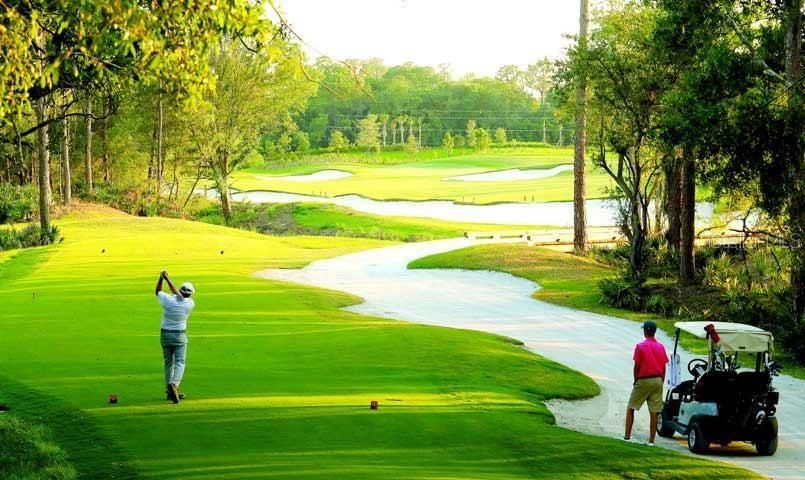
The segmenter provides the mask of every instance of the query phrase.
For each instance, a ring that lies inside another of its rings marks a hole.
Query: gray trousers
[[[186,333],[163,332],[162,330],[160,340],[163,352],[165,383],[177,385],[181,383],[186,364],[186,356],[188,339]]]

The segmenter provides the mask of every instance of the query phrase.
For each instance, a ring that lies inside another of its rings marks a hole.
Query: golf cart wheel
[[[700,423],[696,421],[691,423],[688,435],[688,447],[691,452],[699,454],[703,454],[708,452],[710,443],[706,436],[705,432]]]
[[[672,438],[675,433],[675,429],[668,423],[666,421],[664,411],[658,415],[658,433],[661,437],[666,438]]]
[[[759,455],[766,456],[771,456],[775,454],[778,446],[777,418],[771,418],[767,423],[766,428],[764,428],[764,436],[755,442],[756,449]]]

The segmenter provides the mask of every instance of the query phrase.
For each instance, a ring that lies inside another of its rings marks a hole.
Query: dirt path
[[[267,270],[259,272],[258,276],[349,292],[364,298],[366,302],[348,309],[360,313],[433,325],[472,329],[504,335],[521,340],[531,350],[587,374],[599,383],[603,393],[594,399],[578,402],[552,401],[549,405],[560,425],[579,431],[621,438],[623,415],[631,384],[631,353],[635,343],[642,338],[639,323],[565,308],[534,300],[531,295],[538,285],[503,273],[454,270],[407,270],[407,263],[424,256],[449,251],[479,243],[463,239],[401,245],[368,251],[316,262],[301,270]],[[741,445],[719,451],[714,458],[739,465],[778,479],[805,479],[805,381],[783,376],[775,380],[782,395],[778,413],[781,436],[780,449],[775,457],[757,457]],[[635,440],[645,442],[647,431],[647,415],[644,410],[637,416]],[[658,445],[674,450],[687,451],[680,437],[677,441],[658,439]],[[671,350],[672,342],[666,335],[657,335]],[[683,352],[683,365],[692,356]]]

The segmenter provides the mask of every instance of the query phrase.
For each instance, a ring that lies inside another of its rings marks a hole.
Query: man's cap
[[[657,324],[653,321],[648,320],[650,321],[645,321],[642,325],[642,329],[650,333],[652,333],[656,332],[657,328]]]
[[[184,294],[188,294],[192,295],[195,291],[195,289],[192,283],[188,282],[187,282],[183,284],[182,284],[179,290],[180,292]]]

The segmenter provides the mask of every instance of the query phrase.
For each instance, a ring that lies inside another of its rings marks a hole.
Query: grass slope
[[[360,212],[336,205],[316,203],[294,203],[290,204],[274,204],[236,205],[232,223],[239,228],[273,234],[300,234],[364,238],[410,242],[462,237],[465,232],[535,230],[548,227],[528,226],[513,226],[452,222],[433,219],[409,217],[386,217]],[[200,221],[221,225],[224,221],[218,206],[214,205],[201,211],[196,218]]]
[[[361,316],[338,309],[358,300],[348,295],[254,278],[249,273],[264,267],[298,267],[312,260],[382,244],[374,241],[329,238],[271,237],[202,224],[155,218],[89,216],[76,221],[60,223],[67,241],[57,246],[21,252],[4,262],[0,274],[0,374],[15,380],[1,383],[0,399],[19,414],[59,419],[57,439],[85,478],[129,478],[134,467],[143,477],[171,479],[318,478],[750,478],[749,474],[733,467],[558,429],[540,400],[551,397],[580,398],[598,391],[592,380],[520,348],[507,339],[475,332],[428,327]],[[192,279],[197,285],[197,310],[191,319],[186,389],[190,398],[176,407],[164,401],[158,333],[159,309],[151,293],[159,269],[167,267],[176,280]],[[105,403],[110,392],[120,396],[119,406]],[[381,402],[378,412],[367,409],[370,399]],[[93,447],[108,453],[93,456]]]
[[[573,172],[565,172],[550,178],[524,181],[482,182],[444,181],[448,177],[516,168],[550,168],[560,164],[572,164],[573,152],[570,148],[533,147],[521,149],[493,149],[488,152],[421,160],[411,155],[411,161],[389,165],[349,161],[347,157],[275,170],[249,170],[236,174],[234,184],[240,190],[269,190],[318,195],[324,193],[329,196],[355,194],[380,200],[397,199],[423,200],[436,199],[483,204],[503,202],[544,201],[572,201]],[[305,182],[299,183],[272,179],[273,176],[313,173],[324,168],[350,171],[355,176],[335,181]],[[591,164],[587,170],[588,197],[593,198],[606,197],[604,188],[612,184],[607,176]],[[399,155],[405,152],[392,152]]]

